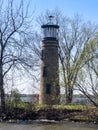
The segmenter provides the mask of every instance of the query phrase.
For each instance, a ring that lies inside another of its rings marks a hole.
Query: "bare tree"
[[[86,72],[85,75],[87,76],[84,76],[83,72],[82,72],[79,80],[77,80],[76,85],[79,90],[80,91],[87,97],[94,106],[98,107],[98,56],[97,58],[98,54],[98,38],[97,40],[96,38],[92,41],[95,42],[97,46],[96,47],[95,49],[92,45],[91,47],[92,53],[88,54],[89,57],[92,57],[92,55],[94,56],[95,54],[95,57],[87,63],[84,67],[84,68]]]
[[[66,18],[66,17],[62,19],[60,39],[60,49],[59,47],[60,52],[59,54],[61,63],[63,76],[65,89],[66,101],[66,103],[71,103],[73,94],[73,89],[77,80],[77,79],[79,72],[83,67],[86,63],[95,57],[95,55],[93,55],[90,57],[88,57],[88,54],[92,53],[92,50],[90,48],[91,46],[96,47],[97,43],[96,45],[93,41],[92,43],[91,40],[95,35],[97,30],[97,26],[92,25],[90,22],[86,23],[83,23],[80,16],[78,15],[75,16],[75,17],[71,19],[72,18]]]
[[[31,34],[31,27],[32,17],[29,17],[28,14],[28,9],[29,5],[28,5],[24,7],[23,0],[21,0],[19,5],[16,6],[13,0],[8,0],[6,4],[5,5],[5,1],[1,0],[0,3],[0,85],[1,103],[1,108],[2,112],[5,112],[5,98],[4,85],[4,81],[5,77],[9,74],[12,67],[13,66],[19,71],[23,71],[24,69],[30,72],[31,69],[34,68],[34,64],[38,62],[36,61],[38,60],[34,61],[33,47],[32,44],[34,39],[33,38],[33,30]],[[28,68],[29,66],[29,70]]]
[[[77,79],[76,86],[81,93],[82,91],[82,94],[86,96],[91,103],[95,106],[98,107],[98,76],[94,73],[95,72],[90,69],[92,68],[87,68],[89,69],[85,68],[89,71],[85,73],[87,73],[86,76],[88,77],[84,78],[86,77],[82,74],[82,79],[81,79],[78,81]]]

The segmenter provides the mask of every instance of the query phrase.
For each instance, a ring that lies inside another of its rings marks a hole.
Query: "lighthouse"
[[[42,47],[41,54],[41,67],[40,82],[40,86],[39,103],[41,104],[45,104],[50,105],[59,104],[60,100],[60,95],[59,78],[59,68],[58,51],[58,45],[59,47],[58,37],[59,25],[55,24],[53,21],[53,16],[49,16],[48,22],[45,24],[41,26],[41,27],[43,31]]]

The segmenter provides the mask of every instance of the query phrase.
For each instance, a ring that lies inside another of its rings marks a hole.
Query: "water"
[[[39,123],[35,123],[29,124],[25,123],[17,124],[13,123],[15,124],[9,123],[0,123],[0,130],[98,130],[98,125],[90,124],[80,123],[76,123],[67,122],[63,123],[55,123],[57,124],[53,123],[48,124],[50,123],[42,123],[44,124]]]

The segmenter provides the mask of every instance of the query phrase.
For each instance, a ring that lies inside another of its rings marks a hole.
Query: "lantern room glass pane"
[[[46,37],[50,37],[57,38],[58,36],[58,29],[53,27],[46,27],[48,28],[44,28],[43,31],[44,39]]]

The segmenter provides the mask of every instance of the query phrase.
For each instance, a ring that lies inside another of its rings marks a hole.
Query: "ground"
[[[59,121],[64,121],[68,120],[71,121],[88,122],[86,123],[92,122],[98,124],[98,108],[90,106],[80,106],[82,107],[78,106],[79,105],[72,107],[74,106],[71,105],[67,106],[53,106],[37,107],[33,106],[31,110],[31,108],[27,109],[18,107],[19,108],[12,107],[10,108],[8,107],[5,114],[3,114],[1,113],[0,119],[1,121],[16,120],[38,120],[45,119]]]

